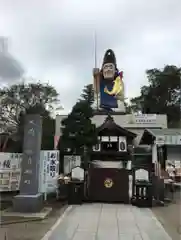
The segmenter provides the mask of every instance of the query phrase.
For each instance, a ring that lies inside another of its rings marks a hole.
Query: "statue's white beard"
[[[112,71],[107,71],[103,73],[104,79],[112,79],[114,76],[114,72]]]

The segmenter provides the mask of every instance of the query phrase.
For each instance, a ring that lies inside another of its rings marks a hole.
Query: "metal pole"
[[[94,41],[95,46],[94,44],[94,46],[95,50],[94,48],[95,52],[95,57],[94,62],[95,60],[94,64],[95,62],[95,69],[97,66],[97,37],[96,32],[95,30]]]
[[[96,69],[97,67],[97,35],[95,30],[94,39],[94,55],[95,59],[94,57],[94,63]],[[96,76],[96,99],[97,111],[98,109],[98,104],[99,106],[98,97],[98,88],[97,83],[98,77],[96,74],[95,78]]]

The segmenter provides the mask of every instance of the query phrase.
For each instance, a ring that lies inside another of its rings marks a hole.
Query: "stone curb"
[[[49,212],[49,214],[41,217],[28,217],[30,218],[22,217],[21,219],[13,220],[6,220],[1,222],[2,215],[5,211],[6,212],[7,209],[3,210],[0,211],[0,226],[4,226],[13,224],[24,223],[39,221],[41,221],[45,219],[48,219],[49,217],[49,215],[51,211],[52,213],[53,209],[52,207],[52,210]],[[59,209],[63,211],[62,212],[60,215],[62,215],[64,213],[68,206],[67,204],[62,204],[61,208],[63,209]],[[7,215],[6,217],[8,217]]]
[[[3,226],[13,224],[23,223],[37,221],[41,221],[49,217],[47,216],[44,218],[35,218],[25,219],[27,218],[23,219],[8,221],[0,222],[0,226]]]
[[[61,223],[65,217],[65,215],[66,217],[71,210],[72,210],[72,206],[71,205],[67,205],[67,206],[59,217],[55,223],[44,236],[41,240],[49,240],[49,239],[53,232],[58,226],[60,223],[61,225]]]

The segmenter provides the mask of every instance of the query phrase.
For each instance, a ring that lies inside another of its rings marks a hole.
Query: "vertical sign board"
[[[20,193],[24,195],[35,195],[38,193],[39,189],[39,174],[40,152],[41,147],[42,127],[42,120],[40,115],[27,115],[26,117],[25,124],[24,141],[22,166],[21,164],[22,171],[20,187]]]
[[[55,150],[53,151],[48,151],[47,154],[48,158],[47,167],[47,183],[46,181],[47,187],[47,192],[55,192],[57,187],[57,183],[59,172],[59,151],[55,151]]]
[[[40,164],[40,171],[39,178],[40,176],[39,188],[39,192],[44,193],[56,192],[57,186],[57,182],[59,174],[59,151],[57,150],[53,150],[51,151],[41,151]]]
[[[40,154],[40,163],[39,167],[40,165],[39,169],[40,167],[39,172],[39,192],[41,193],[45,193],[46,191],[46,179],[47,175],[46,172],[47,164],[47,160],[46,156],[45,151],[41,151]]]

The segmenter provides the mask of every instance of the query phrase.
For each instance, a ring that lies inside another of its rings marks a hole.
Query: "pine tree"
[[[93,90],[92,85],[88,85],[83,89],[83,93],[81,95],[81,99],[79,99],[77,103],[73,106],[72,111],[68,116],[67,118],[62,121],[62,135],[60,145],[60,149],[63,149],[65,152],[68,148],[72,154],[78,154],[82,156],[84,164],[84,166],[87,166],[87,160],[89,156],[90,151],[92,150],[92,146],[96,144],[97,142],[97,137],[96,126],[92,123],[91,119],[93,116],[93,110],[91,106],[94,100],[93,97]]]

